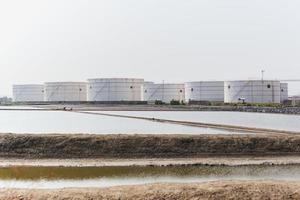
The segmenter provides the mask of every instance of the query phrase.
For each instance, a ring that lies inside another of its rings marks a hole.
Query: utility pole
[[[163,79],[163,83],[162,94],[162,100],[164,103],[164,95],[165,85],[165,81]]]
[[[265,70],[261,70],[261,78],[263,82],[264,80],[264,76]]]
[[[264,97],[263,99],[264,87],[264,76],[265,70],[261,70],[261,77],[262,81],[261,92],[261,96],[262,100],[261,100],[263,103]]]

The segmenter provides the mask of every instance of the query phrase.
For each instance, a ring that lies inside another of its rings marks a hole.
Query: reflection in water
[[[263,180],[267,179],[284,180],[300,180],[300,165],[263,166],[258,165],[256,166],[236,166],[232,167],[228,166],[196,166],[174,167],[88,167],[16,167],[0,168],[0,188],[53,188],[76,187],[104,187],[120,185],[126,185],[152,183],[163,182],[174,182],[178,183],[187,182],[200,182],[222,180]]]
[[[214,176],[218,177],[233,176],[251,176],[255,177],[274,176],[300,176],[300,165],[260,165],[238,166],[204,166],[186,166],[182,167],[174,166],[163,167],[155,166],[150,166],[142,167],[144,166],[104,167],[10,167],[0,168],[0,179],[5,180],[13,179],[20,180],[33,180],[46,179],[50,180],[61,179],[79,180],[83,179],[106,178],[142,177],[159,177],[163,176],[178,177],[203,177]]]

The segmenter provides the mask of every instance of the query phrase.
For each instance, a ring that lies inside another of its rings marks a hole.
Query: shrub
[[[166,104],[160,100],[155,100],[155,105],[161,105]]]
[[[180,101],[176,100],[171,100],[170,105],[180,105]]]

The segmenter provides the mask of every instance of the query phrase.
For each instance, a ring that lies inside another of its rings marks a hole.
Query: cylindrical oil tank
[[[16,102],[39,102],[44,100],[44,85],[40,84],[26,84],[22,85],[13,85],[13,101]]]
[[[224,102],[224,81],[202,81],[198,82],[189,82],[185,83],[185,97],[187,102],[192,101],[203,101],[220,102]]]
[[[281,99],[280,90],[280,83],[279,81],[267,80],[243,80],[241,81],[226,81],[224,85],[225,99],[225,103],[235,103],[239,102],[260,103],[280,103],[280,97]]]
[[[87,83],[85,82],[49,82],[45,83],[45,91],[44,100],[50,102],[75,102],[86,101],[87,99]]]
[[[142,93],[144,81],[144,79],[126,78],[101,78],[97,79],[89,79],[88,82],[88,88],[87,86],[88,94],[88,101],[103,102],[107,101],[111,102],[116,101],[116,102],[121,101],[142,101]]]
[[[281,97],[281,101],[282,103],[287,100],[288,100],[288,83],[280,83],[280,87]]]
[[[161,101],[165,103],[169,103],[173,100],[180,101],[185,101],[185,94],[184,89],[185,91],[184,84],[174,84],[170,83],[156,84],[149,82],[145,84],[144,85],[144,100],[149,102],[159,100],[157,101]]]
[[[146,99],[148,91],[147,86],[148,85],[154,84],[154,82],[146,81],[143,83],[142,99],[143,101],[147,101],[147,99]]]

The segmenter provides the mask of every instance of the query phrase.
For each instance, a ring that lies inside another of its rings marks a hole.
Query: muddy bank
[[[197,157],[202,157],[216,155],[230,156],[243,155],[263,156],[266,155],[300,155],[300,136],[294,135],[279,136],[253,135],[67,135],[58,134],[60,135],[13,134],[0,134],[0,157],[25,158],[119,158],[174,158]]]
[[[141,166],[149,166],[153,167],[156,166],[160,167],[177,166],[250,166],[259,165],[263,166],[274,165],[300,165],[300,156],[229,156],[211,156],[209,157],[204,157],[192,158],[188,157],[184,158],[147,158],[125,159],[115,158],[111,159],[101,158],[93,158],[71,159],[39,159],[5,158],[0,158],[0,168],[11,167],[108,167],[118,167]]]
[[[144,200],[145,199],[153,199],[157,200],[162,199],[167,200],[180,199],[178,200],[195,199],[234,199],[238,200],[243,199],[290,199],[288,200],[296,199],[300,199],[300,182],[272,182],[238,181],[228,181],[226,182],[214,182],[199,184],[194,183],[192,184],[155,184],[151,185],[129,186],[115,187],[103,189],[92,188],[88,189],[70,189],[48,190],[33,190],[11,189],[0,189],[0,199],[21,199],[25,200],[36,199],[103,199],[109,200],[130,199]]]

